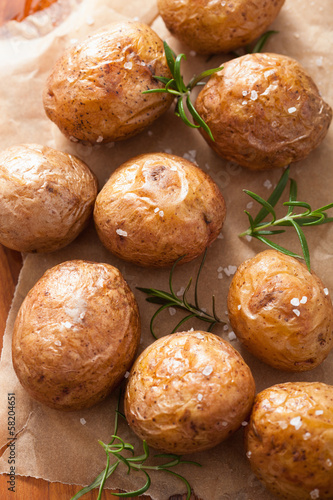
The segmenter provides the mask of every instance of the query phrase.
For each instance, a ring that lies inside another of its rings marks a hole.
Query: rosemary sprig
[[[119,410],[121,395],[120,390],[116,411],[116,415],[113,435],[111,437],[111,441],[107,444],[99,441],[105,452],[107,457],[106,467],[89,486],[82,489],[75,495],[70,500],[77,500],[87,493],[94,489],[99,488],[97,500],[101,500],[101,496],[107,480],[122,462],[127,468],[127,474],[133,471],[142,473],[145,479],[145,484],[140,488],[131,492],[121,493],[113,493],[109,491],[111,495],[122,497],[135,497],[143,494],[149,489],[151,482],[149,471],[153,470],[166,472],[178,478],[185,484],[187,493],[186,500],[190,500],[191,492],[191,487],[186,478],[170,469],[182,464],[189,464],[199,466],[202,464],[192,461],[182,460],[182,457],[174,454],[157,454],[153,455],[165,461],[157,465],[147,465],[146,462],[150,455],[149,447],[144,440],[142,444],[143,448],[143,453],[139,455],[135,455],[133,445],[124,441],[117,433],[119,416],[123,417],[126,420],[124,415]],[[113,464],[109,463],[111,454],[116,460]]]
[[[301,201],[297,201],[297,182],[293,179],[289,179],[289,166],[283,173],[280,179],[267,201],[260,196],[248,190],[243,191],[260,204],[262,207],[254,219],[247,210],[245,212],[249,218],[250,227],[239,235],[240,237],[248,235],[256,238],[271,247],[287,255],[299,258],[304,259],[309,271],[311,271],[310,260],[310,255],[308,245],[302,226],[313,226],[333,222],[333,217],[328,217],[327,210],[333,208],[333,203],[328,204],[314,210],[313,211],[309,203]],[[285,229],[274,229],[283,226],[292,226],[295,230],[299,239],[303,255],[299,255],[271,241],[267,236],[285,233]],[[289,195],[289,200],[282,205],[288,207],[286,215],[278,219],[274,207],[280,199],[288,183],[288,179],[290,180]],[[298,208],[305,209],[300,214],[293,211]],[[269,215],[272,217],[270,221],[264,223],[264,219]]]
[[[211,331],[214,326],[218,323],[223,324],[227,324],[217,316],[215,308],[215,295],[212,296],[212,314],[210,314],[205,311],[199,306],[198,293],[198,285],[201,272],[206,258],[207,250],[206,249],[198,271],[195,283],[194,300],[194,304],[189,303],[187,299],[187,295],[192,283],[192,279],[191,277],[181,296],[177,296],[174,291],[172,285],[174,270],[177,264],[183,257],[180,257],[173,265],[169,277],[169,292],[151,288],[144,288],[138,287],[137,289],[147,294],[149,296],[145,300],[151,303],[160,304],[161,306],[153,315],[150,322],[150,330],[154,338],[158,339],[154,331],[154,323],[157,316],[165,309],[171,307],[185,311],[189,314],[183,318],[173,329],[171,333],[176,332],[181,325],[194,317],[210,324],[207,331]]]
[[[193,128],[198,128],[202,127],[214,142],[214,138],[208,126],[198,113],[191,101],[190,96],[192,90],[197,86],[205,84],[201,81],[224,68],[221,66],[216,68],[204,71],[198,75],[193,77],[187,85],[184,82],[181,72],[181,63],[182,59],[186,60],[186,55],[182,53],[176,56],[165,40],[164,43],[164,49],[167,63],[172,75],[171,80],[165,77],[155,76],[154,78],[161,82],[165,85],[164,88],[154,89],[150,89],[143,92],[144,94],[153,93],[166,93],[173,94],[176,98],[175,114],[182,119],[185,124]],[[191,122],[186,115],[185,104],[189,113],[194,119],[196,123]]]

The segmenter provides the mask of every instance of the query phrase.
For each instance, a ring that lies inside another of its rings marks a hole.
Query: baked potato
[[[315,382],[290,382],[273,386],[264,390],[257,395],[249,423],[245,430],[245,440],[248,459],[254,472],[270,491],[279,497],[288,500],[296,500],[333,499],[333,386]]]
[[[199,331],[177,333],[163,337],[151,344],[137,359],[130,373],[125,394],[124,403],[125,415],[130,426],[135,433],[153,447],[163,451],[182,455],[211,448],[224,440],[236,431],[250,412],[255,393],[255,384],[250,370],[238,352],[225,341],[213,334]]]
[[[305,265],[294,258],[273,250],[267,250],[244,262],[240,265],[233,278],[228,292],[228,307],[230,323],[237,337],[250,352],[266,363],[278,369],[290,371],[305,371],[317,367],[327,356],[333,347],[333,310],[328,290],[314,272],[309,272]]]
[[[267,53],[247,55],[228,61],[222,70],[212,76],[197,97],[195,105],[198,112],[210,128],[216,142],[212,141],[204,130],[199,129],[207,142],[219,156],[252,170],[258,170],[278,168],[303,159],[323,141],[332,119],[332,111],[329,105],[324,101],[312,79],[298,62],[286,56]]]
[[[171,78],[164,52],[162,40],[158,36],[149,26],[138,22],[124,22],[112,24],[103,28],[82,42],[68,49],[56,63],[47,81],[43,96],[44,107],[47,115],[59,128],[64,135],[73,141],[79,141],[90,144],[111,142],[125,139],[134,135],[141,131],[168,109],[174,99],[172,95],[163,93],[143,94],[144,90],[158,88],[163,85],[155,79],[154,75]]]
[[[192,49],[201,54],[211,54],[223,52],[229,52],[252,42],[264,32],[277,16],[285,0],[254,0],[250,2],[246,0],[221,1],[203,0],[158,0],[159,11],[167,27],[172,34]]]
[[[16,319],[13,332],[12,347],[13,366],[20,382],[32,398],[52,408],[68,411],[88,408],[104,399],[123,378],[133,361],[138,347],[140,336],[140,324],[138,307],[133,294],[118,269],[108,264],[77,260],[62,263],[48,270],[30,291],[23,302]]]
[[[98,235],[105,247],[118,257],[142,266],[152,266],[159,267],[172,265],[177,259],[183,256],[182,262],[188,262],[202,253],[218,236],[222,228],[226,213],[225,203],[221,193],[212,178],[191,162],[178,156],[162,153],[152,153],[138,156],[124,163],[112,174],[97,197],[94,210],[94,218]]]
[[[0,153],[0,243],[12,249],[22,252],[50,252],[65,246],[75,239],[86,225],[92,213],[94,204],[98,189],[96,177],[86,164],[74,156],[48,147],[35,144],[24,144],[10,147]]]

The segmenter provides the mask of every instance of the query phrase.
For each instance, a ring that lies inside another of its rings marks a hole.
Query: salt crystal
[[[221,266],[219,266],[217,270],[218,274],[219,273],[223,271],[223,267]]]
[[[173,316],[176,314],[176,309],[172,307],[169,307],[169,313],[172,317]]]
[[[251,93],[251,100],[256,100],[258,97],[258,93],[254,90],[252,90]]]
[[[270,189],[272,186],[272,184],[270,180],[268,179],[263,183],[264,187],[267,187],[265,188]]]
[[[224,239],[224,235],[221,233],[220,232],[217,238],[218,239]]]
[[[208,376],[213,372],[213,368],[209,365],[207,365],[204,369],[202,373],[206,376]]]
[[[101,143],[103,140],[103,136],[99,136],[96,140],[97,143]]]
[[[323,290],[325,295],[328,295],[329,293],[329,292],[328,288],[324,288],[324,290]]]
[[[129,377],[130,373],[129,371],[126,371],[124,377],[125,378],[127,379]]]
[[[298,298],[292,298],[290,302],[293,306],[299,306],[300,302]]]
[[[241,305],[239,304],[237,307],[238,311],[239,310],[241,309]]]
[[[67,328],[71,328],[72,326],[72,324],[68,321],[64,322],[61,324]]]
[[[300,416],[296,416],[298,417],[295,417],[290,420],[290,424],[295,427],[296,430],[298,430],[302,425],[301,417]]]
[[[154,210],[154,213],[156,213],[160,211],[160,210],[157,206]]]
[[[300,316],[300,311],[297,309],[293,309],[293,311],[296,316]]]
[[[253,207],[253,203],[251,200],[246,206],[247,209],[251,209]]]
[[[251,450],[250,452],[249,450],[246,454],[247,458],[250,458],[252,454]]]
[[[242,93],[242,94],[244,97],[249,93],[245,90],[243,90]]]
[[[90,26],[94,24],[95,22],[94,18],[89,16],[89,17],[86,18],[86,23]]]
[[[232,330],[230,333],[229,331],[228,337],[230,341],[235,340],[237,338],[234,332]]]
[[[301,304],[303,304],[307,303],[308,298],[305,296],[304,295],[300,301]]]
[[[202,335],[199,331],[196,335],[196,339],[197,338],[201,340],[203,340],[205,338],[204,335]]]
[[[223,279],[223,273],[218,273],[218,279]]]
[[[127,69],[131,70],[133,65],[134,64],[130,61],[128,63],[127,61],[124,65],[124,68]]]
[[[296,107],[291,107],[288,109],[288,113],[291,114],[295,112],[296,112]]]
[[[181,287],[179,291],[176,292],[177,297],[178,296],[182,296],[184,294],[185,288],[183,287]]]
[[[62,344],[60,340],[55,340],[54,344],[58,346],[61,346]]]
[[[234,275],[237,270],[237,266],[234,266],[230,265],[226,268],[224,268],[224,271],[227,276]]]
[[[241,425],[244,427],[248,425],[248,422],[247,421],[243,421]]]
[[[80,421],[81,424],[84,425],[86,424],[86,420],[83,418],[81,418]]]
[[[331,460],[329,458],[328,460],[327,458],[326,463],[328,467],[332,467],[333,464]]]
[[[242,100],[242,105],[246,105],[247,103],[247,102],[245,99],[243,102]]]
[[[319,489],[315,489],[310,492],[310,496],[312,500],[318,499],[320,496],[320,494]]]
[[[307,432],[306,432],[303,437],[304,440],[308,440],[311,436],[311,433]]]
[[[323,410],[316,410],[315,412],[316,413],[314,414],[318,416],[323,414],[324,413]]]
[[[228,326],[226,323],[223,327],[223,330],[226,331],[230,328]]]
[[[224,421],[222,423],[223,428],[224,426],[225,428],[228,424],[228,422]]]
[[[250,242],[252,240],[252,236],[248,235],[245,236],[246,240]]]
[[[160,210],[159,212],[159,216],[162,217],[164,216],[164,211]]]
[[[203,395],[199,393],[197,397],[198,401],[202,401],[203,397]]]
[[[121,229],[116,229],[116,233],[121,236],[127,237],[128,233],[125,231]]]

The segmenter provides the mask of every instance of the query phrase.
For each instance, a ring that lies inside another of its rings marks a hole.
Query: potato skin
[[[29,292],[21,306],[14,326],[12,346],[13,365],[19,380],[31,397],[52,408],[67,411],[88,408],[104,399],[122,379],[134,360],[140,337],[140,325],[139,312],[134,296],[119,271],[111,265],[79,260],[75,260],[62,263],[48,270]]]
[[[72,155],[61,152],[48,147],[35,144],[24,144],[11,147],[0,153],[0,243],[7,247],[22,252],[51,252],[65,246],[75,239],[86,225],[92,213],[94,204],[98,189],[97,178],[84,162]]]
[[[200,331],[174,333],[159,339],[148,347],[137,359],[130,373],[126,390],[124,404],[125,414],[129,424],[135,433],[153,447],[168,452],[179,454],[185,454],[212,448],[235,432],[250,412],[255,393],[255,384],[250,370],[238,352],[225,341],[213,334]]]
[[[159,11],[167,27],[172,34],[195,51],[202,54],[226,53],[252,42],[264,32],[277,16],[283,4],[284,0],[239,0],[228,2],[205,0],[158,0]]]
[[[94,210],[94,218],[98,234],[104,246],[120,258],[142,266],[150,266],[159,267],[172,265],[179,257],[185,256],[181,262],[188,262],[202,253],[218,236],[222,228],[226,213],[225,201],[213,179],[191,162],[182,158],[164,153],[152,153],[138,156],[126,162],[114,172],[97,197]]]
[[[253,471],[269,490],[280,498],[291,500],[332,499],[333,493],[333,386],[317,382],[290,382],[269,387],[257,395],[249,423],[245,430],[246,434],[245,443],[247,454]]]
[[[211,141],[205,132],[199,129],[207,142],[219,156],[252,170],[262,170],[282,167],[305,158],[323,141],[332,119],[332,111],[329,105],[322,99],[314,82],[298,62],[286,56],[275,54],[264,53],[260,54],[249,54],[224,63],[224,69],[211,77],[196,99],[196,109],[211,129],[215,142]]]
[[[142,94],[144,90],[162,87],[153,75],[172,78],[166,62],[162,41],[149,26],[136,22],[123,22],[109,25],[75,46],[69,48],[57,62],[47,81],[43,95],[44,107],[47,115],[60,129],[65,136],[74,141],[81,141],[89,144],[122,140],[132,136],[141,131],[167,110],[173,100],[173,96],[169,94]]]
[[[326,358],[333,346],[333,310],[329,293],[321,281],[314,273],[310,273],[305,266],[297,260],[274,250],[267,250],[242,263],[235,274],[230,286],[228,296],[229,320],[238,338],[250,352],[266,363],[278,369],[290,371],[305,371],[315,368]]]

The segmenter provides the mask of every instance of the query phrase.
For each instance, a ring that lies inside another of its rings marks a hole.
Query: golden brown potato
[[[225,202],[215,182],[205,173],[189,161],[176,156],[163,153],[152,153],[138,156],[126,162],[114,172],[97,197],[94,212],[94,217],[98,234],[103,244],[113,253],[123,259],[139,265],[160,267],[172,265],[179,257],[186,255],[181,262],[188,262],[202,253],[218,236],[222,228],[226,213]]]
[[[224,69],[212,76],[199,94],[196,101],[196,109],[211,129],[215,142],[212,141],[204,131],[200,129],[205,139],[218,155],[253,170],[261,170],[282,167],[305,158],[324,139],[332,118],[332,111],[329,105],[322,99],[314,82],[297,61],[283,55],[263,53],[264,54],[249,54],[224,63]]]
[[[231,51],[252,42],[264,32],[277,16],[285,0],[235,0],[231,1],[201,0],[158,0],[159,11],[168,29],[173,35],[198,53],[205,54],[211,54]]]
[[[270,491],[279,497],[288,500],[296,500],[333,499],[333,387],[322,383],[292,382],[273,386],[259,393],[256,398],[249,424],[246,428],[246,442],[247,456],[254,472]]]
[[[238,352],[227,342],[213,334],[200,331],[192,331],[173,334],[159,339],[149,346],[137,359],[131,371],[125,395],[125,414],[129,424],[136,434],[154,448],[177,454],[186,454],[211,448],[224,440],[237,430],[250,412],[255,394],[255,384],[250,370]]]
[[[240,265],[231,283],[228,295],[229,320],[238,338],[251,353],[275,368],[291,371],[305,371],[316,367],[326,358],[333,346],[333,310],[328,290],[314,273],[310,273],[305,266],[297,260],[274,250],[267,250],[244,262]]]
[[[92,212],[98,188],[97,179],[84,162],[72,155],[61,152],[48,147],[35,144],[24,144],[11,147],[0,153],[0,243],[12,249],[23,252],[50,252],[65,246],[75,239],[86,225]]]
[[[29,292],[20,309],[14,325],[12,348],[13,365],[19,380],[31,397],[46,405],[59,410],[75,410],[90,407],[105,398],[122,379],[134,360],[140,337],[140,325],[138,308],[134,296],[119,271],[111,265],[77,260],[62,263],[48,270]]]
[[[58,61],[48,79],[43,96],[45,110],[47,115],[70,140],[88,143],[103,143],[125,139],[141,131],[167,110],[173,100],[173,96],[165,93],[143,94],[144,90],[158,88],[162,85],[155,79],[154,75],[172,78],[166,62],[162,41],[149,26],[134,21],[110,24],[79,44],[68,49]]]

